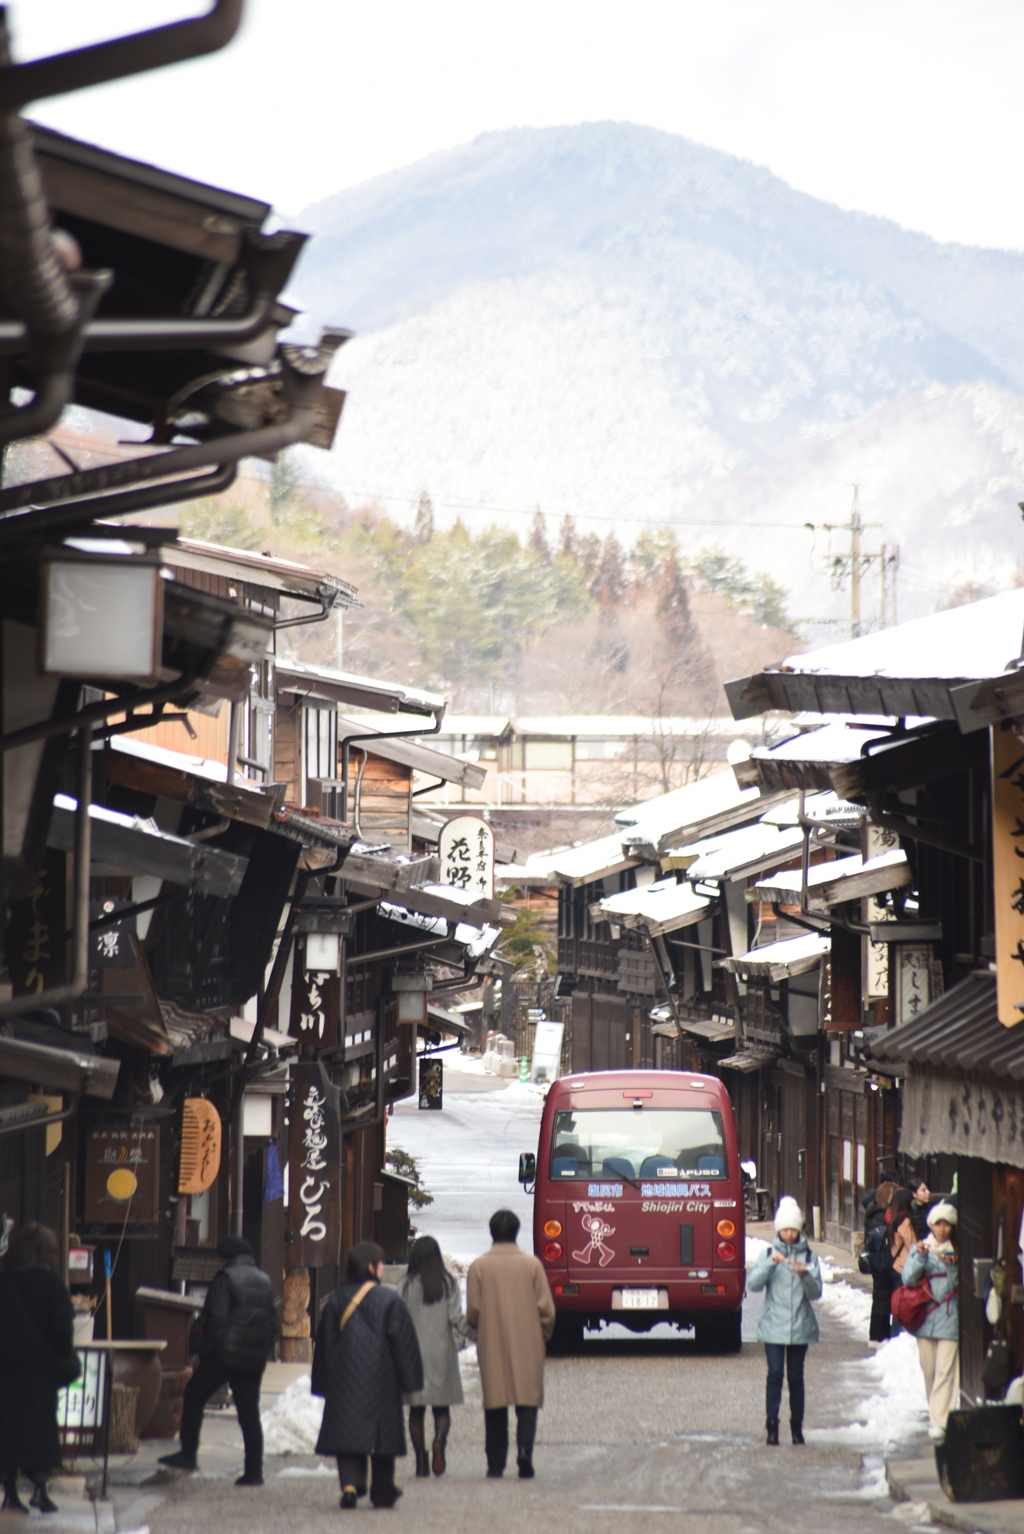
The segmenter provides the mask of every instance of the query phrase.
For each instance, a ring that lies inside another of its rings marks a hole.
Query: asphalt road
[[[416,1481],[411,1458],[398,1462],[404,1496],[394,1511],[341,1512],[334,1469],[310,1455],[269,1458],[263,1490],[235,1490],[231,1481],[242,1465],[237,1429],[222,1418],[204,1432],[203,1475],[117,1493],[119,1530],[147,1523],[152,1534],[262,1534],[289,1528],[313,1534],[369,1519],[423,1534],[529,1530],[531,1534],[607,1534],[665,1528],[721,1534],[857,1534],[929,1527],[898,1516],[877,1483],[879,1457],[843,1441],[863,1391],[856,1365],[868,1352],[864,1339],[826,1314],[821,1316],[822,1339],[808,1357],[807,1446],[764,1446],[764,1353],[754,1339],[760,1296],[745,1304],[743,1351],[725,1358],[702,1352],[686,1337],[590,1339],[578,1355],[549,1360],[532,1483],[519,1481],[513,1468],[502,1481],[486,1481],[478,1376],[472,1366],[466,1370],[467,1405],[455,1409],[446,1476]],[[391,1137],[421,1158],[424,1177],[436,1196],[418,1223],[439,1235],[445,1250],[464,1260],[486,1245],[486,1217],[501,1203],[512,1204],[528,1222],[529,1202],[515,1182],[518,1152],[529,1148],[540,1103],[522,1090],[481,1092],[475,1080],[461,1093],[451,1072],[441,1114],[402,1109],[391,1122]]]

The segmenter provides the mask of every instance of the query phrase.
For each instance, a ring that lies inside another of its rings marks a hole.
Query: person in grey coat
[[[765,1345],[768,1371],[766,1389],[766,1417],[767,1445],[777,1446],[784,1370],[788,1381],[792,1443],[804,1444],[802,1429],[805,1405],[804,1367],[808,1345],[819,1338],[818,1324],[810,1303],[821,1296],[822,1288],[819,1260],[810,1250],[804,1230],[804,1216],[795,1199],[786,1196],[781,1199],[775,1217],[776,1236],[772,1247],[760,1254],[747,1280],[749,1291],[767,1290],[756,1337]]]
[[[446,1467],[446,1444],[451,1422],[450,1406],[464,1402],[455,1335],[471,1341],[476,1335],[463,1314],[457,1281],[446,1270],[438,1242],[431,1236],[420,1237],[410,1251],[407,1273],[398,1286],[398,1293],[407,1305],[415,1328],[423,1362],[424,1389],[406,1394],[405,1401],[409,1409],[409,1430],[416,1456],[416,1475],[422,1477],[443,1474]],[[428,1404],[433,1409],[434,1435],[431,1457],[427,1454],[425,1440],[425,1415]]]
[[[402,1492],[394,1484],[394,1459],[406,1453],[401,1395],[423,1389],[423,1368],[415,1330],[407,1307],[395,1291],[381,1286],[386,1254],[373,1242],[361,1242],[348,1253],[344,1281],[327,1300],[318,1329],[312,1367],[311,1392],[326,1399],[316,1453],[336,1457],[342,1491],[341,1508],[354,1508],[367,1488],[367,1455],[371,1461],[370,1502],[377,1508],[392,1508]]]
[[[910,1287],[927,1278],[935,1305],[926,1315],[916,1334],[917,1346],[928,1399],[930,1423],[928,1436],[940,1442],[944,1439],[949,1412],[957,1407],[960,1391],[958,1280],[957,1250],[955,1241],[957,1212],[952,1204],[942,1200],[928,1211],[929,1238],[916,1244],[907,1257],[902,1274],[903,1285]]]

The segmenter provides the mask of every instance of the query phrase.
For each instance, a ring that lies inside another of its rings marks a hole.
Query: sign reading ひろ
[[[441,882],[472,894],[475,899],[494,899],[494,836],[492,828],[480,815],[460,815],[448,821],[442,829],[439,839],[439,859],[441,867]]]
[[[302,1061],[292,1066],[292,1099],[290,1108],[288,1221],[290,1238],[287,1250],[289,1267],[332,1265],[338,1261],[341,1232],[340,1180],[341,1176],[339,1095],[320,1061]]]

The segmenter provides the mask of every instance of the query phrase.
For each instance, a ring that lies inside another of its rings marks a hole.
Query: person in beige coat
[[[478,1352],[484,1404],[487,1477],[496,1478],[503,1476],[508,1454],[508,1406],[515,1405],[517,1416],[517,1464],[520,1478],[531,1478],[538,1409],[542,1406],[545,1344],[554,1331],[555,1307],[546,1275],[537,1257],[519,1250],[516,1241],[521,1224],[512,1210],[498,1210],[489,1221],[493,1246],[470,1265],[467,1283],[467,1321],[478,1331]]]

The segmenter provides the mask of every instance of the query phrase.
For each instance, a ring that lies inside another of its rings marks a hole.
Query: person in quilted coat
[[[822,1284],[818,1257],[810,1251],[804,1231],[804,1216],[796,1200],[786,1195],[780,1201],[775,1217],[776,1236],[773,1245],[760,1254],[747,1280],[748,1291],[766,1290],[766,1299],[757,1332],[758,1341],[764,1342],[767,1360],[766,1411],[767,1445],[777,1446],[784,1369],[788,1381],[792,1443],[804,1444],[802,1429],[804,1413],[804,1366],[808,1344],[818,1341],[819,1329],[810,1302],[821,1296]]]
[[[324,1413],[315,1452],[336,1457],[342,1491],[341,1508],[354,1508],[367,1489],[367,1456],[370,1461],[369,1501],[377,1508],[392,1508],[401,1494],[394,1481],[395,1458],[406,1454],[402,1395],[423,1389],[423,1368],[416,1333],[408,1309],[396,1292],[381,1286],[386,1254],[373,1242],[361,1242],[348,1253],[344,1280],[327,1301],[318,1329],[312,1366],[311,1393],[325,1398]]]
[[[930,1421],[929,1437],[940,1442],[944,1439],[949,1412],[957,1408],[960,1391],[958,1276],[956,1237],[957,1211],[951,1203],[941,1201],[930,1209],[927,1216],[930,1234],[926,1240],[918,1242],[908,1257],[902,1272],[902,1283],[909,1287],[928,1279],[934,1303],[916,1333],[917,1346],[927,1395]]]

